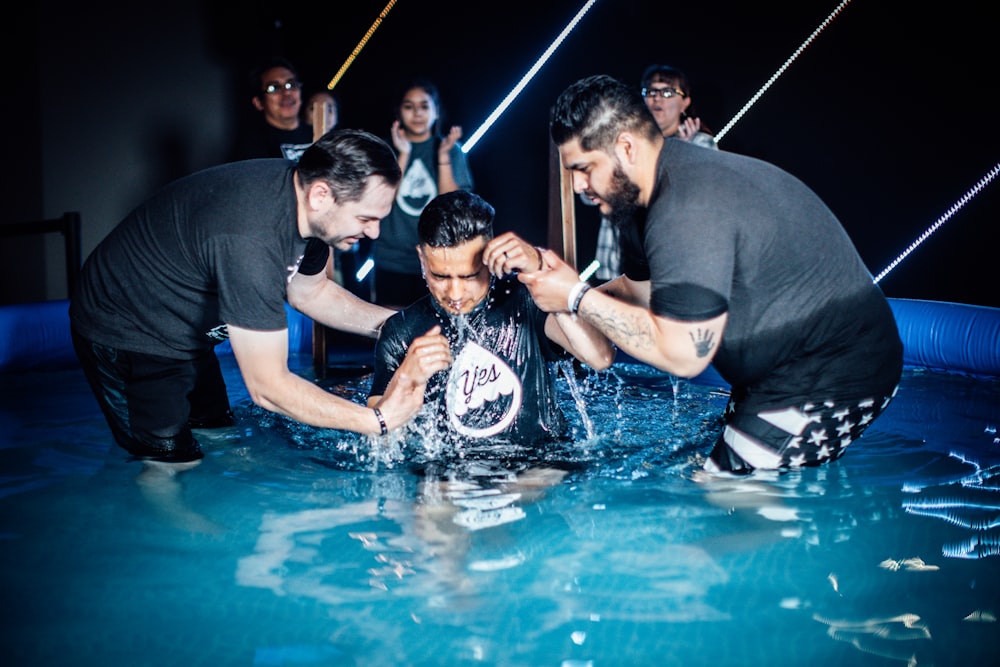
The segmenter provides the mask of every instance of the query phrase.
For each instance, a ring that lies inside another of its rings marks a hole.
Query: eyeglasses
[[[641,88],[641,95],[646,98],[654,99],[659,96],[662,96],[665,100],[676,95],[683,98],[687,96],[682,90],[671,87],[666,87],[662,88]]]
[[[295,79],[291,79],[284,82],[270,82],[264,87],[263,92],[269,95],[272,95],[282,91],[291,91],[301,89],[301,83]]]

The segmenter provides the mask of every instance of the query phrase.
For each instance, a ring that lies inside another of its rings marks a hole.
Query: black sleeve
[[[318,274],[324,270],[330,257],[330,246],[326,245],[323,241],[314,238],[308,240],[303,259],[299,266],[298,273],[310,276]]]
[[[374,372],[369,392],[369,397],[383,395],[394,374],[401,364],[409,345],[411,338],[407,334],[405,323],[405,311],[401,311],[387,320],[381,330],[375,346],[374,361]]]

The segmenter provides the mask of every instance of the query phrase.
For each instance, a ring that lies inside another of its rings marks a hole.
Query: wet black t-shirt
[[[412,428],[432,433],[449,433],[459,441],[488,439],[492,442],[527,444],[548,441],[561,437],[565,428],[563,417],[556,403],[553,371],[547,362],[567,357],[566,353],[550,343],[543,330],[547,314],[537,308],[526,288],[515,279],[495,281],[485,301],[468,315],[462,317],[449,315],[428,295],[386,321],[378,340],[371,395],[382,395],[403,359],[411,341],[439,324],[450,343],[454,364],[430,379],[425,396],[425,406]]]

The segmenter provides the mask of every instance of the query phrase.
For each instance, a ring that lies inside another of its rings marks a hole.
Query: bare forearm
[[[546,323],[546,332],[552,340],[571,353],[580,361],[597,370],[603,370],[609,367],[614,361],[614,348],[608,338],[593,325],[580,318],[564,312],[551,314]]]
[[[450,162],[439,162],[438,169],[438,190],[439,194],[444,194],[456,191],[460,189],[458,184],[454,176],[453,167]]]
[[[624,352],[638,360],[670,373],[683,377],[692,377],[704,371],[713,358],[720,340],[725,321],[724,315],[705,323],[690,323],[675,321],[666,322],[664,318],[658,318],[643,306],[628,303],[596,290],[590,290],[582,300],[578,314],[608,338]]]
[[[377,336],[380,328],[386,319],[396,311],[376,305],[359,298],[344,288],[327,279],[322,286],[306,293],[307,297],[290,300],[291,305],[319,323],[332,328],[373,338]]]
[[[269,383],[251,387],[248,382],[248,389],[254,403],[265,409],[282,415],[298,422],[321,428],[330,428],[375,435],[381,433],[381,427],[372,409],[332,394],[289,371],[284,377]]]

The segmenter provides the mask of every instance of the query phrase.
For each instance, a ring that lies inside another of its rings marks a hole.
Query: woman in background
[[[465,153],[461,149],[462,127],[453,125],[445,135],[440,132],[442,109],[437,87],[428,80],[417,79],[405,88],[396,109],[396,118],[391,127],[391,143],[395,147],[403,176],[391,212],[381,223],[379,238],[373,243],[375,267],[375,303],[399,309],[408,306],[427,292],[415,250],[418,244],[417,223],[424,207],[438,195],[458,190],[472,191],[473,180]]]

